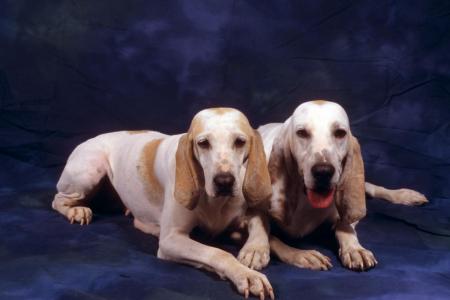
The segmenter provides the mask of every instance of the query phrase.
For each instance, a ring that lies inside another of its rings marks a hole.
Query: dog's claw
[[[377,262],[372,252],[366,249],[362,248],[353,248],[349,249],[346,249],[340,253],[341,263],[346,267],[353,270],[358,271],[365,271],[372,268],[376,266]]]
[[[66,215],[72,225],[76,222],[80,224],[81,226],[89,224],[92,218],[92,211],[91,209],[87,207],[78,206],[76,207],[70,207],[68,210]]]
[[[274,294],[273,289],[269,289],[269,294],[271,299],[274,300],[275,299],[275,295]]]
[[[313,250],[303,250],[297,249],[290,255],[285,257],[284,260],[289,263],[298,267],[302,268],[306,268],[314,270],[320,270],[324,271],[329,270],[332,266],[330,258],[324,255],[317,251]]]
[[[248,243],[240,250],[238,256],[238,260],[244,265],[248,267],[253,270],[260,270],[265,267],[269,263],[270,257],[270,246],[263,243],[262,244]]]

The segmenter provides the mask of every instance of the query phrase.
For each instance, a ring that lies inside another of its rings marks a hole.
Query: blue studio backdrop
[[[324,230],[296,243],[298,247],[318,249],[333,259],[334,268],[327,272],[309,271],[286,265],[274,258],[264,272],[269,278],[279,299],[450,299],[450,1],[343,1],[117,1],[17,1],[0,1],[0,298],[9,299],[242,299],[230,284],[209,273],[182,265],[156,259],[157,240],[134,229],[130,218],[120,214],[95,211],[94,222],[88,226],[70,225],[62,216],[51,210],[51,203],[58,177],[71,150],[81,142],[100,133],[126,129],[153,129],[168,133],[187,131],[191,117],[201,109],[213,106],[232,106],[244,111],[254,127],[270,122],[284,121],[303,100],[322,98],[337,101],[345,107],[351,120],[353,132],[361,141],[368,181],[390,187],[410,187],[427,195],[431,203],[423,207],[405,207],[393,205],[374,199],[368,200],[369,215],[357,226],[361,243],[376,254],[379,264],[375,269],[361,273],[349,271],[339,265],[333,234]],[[209,241],[236,253],[237,247],[226,241]]]

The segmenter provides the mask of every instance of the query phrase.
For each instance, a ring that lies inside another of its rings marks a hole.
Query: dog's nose
[[[311,169],[312,174],[316,181],[325,182],[329,182],[334,174],[335,173],[335,169],[332,164],[326,163],[316,163]]]
[[[221,173],[217,174],[214,178],[214,182],[218,188],[231,188],[233,185],[235,181],[235,177],[230,173],[228,172],[224,172],[226,173]]]

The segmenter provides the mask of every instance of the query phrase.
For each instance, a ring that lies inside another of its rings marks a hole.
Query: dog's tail
[[[416,191],[409,189],[404,188],[400,189],[389,189],[366,182],[365,185],[365,190],[367,194],[371,197],[382,199],[395,204],[399,204],[411,206],[416,205],[422,205],[428,202],[427,198],[422,194]]]

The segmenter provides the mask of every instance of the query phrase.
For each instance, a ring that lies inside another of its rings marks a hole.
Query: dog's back
[[[77,221],[81,223],[89,223],[93,213],[84,205],[103,179],[107,177],[112,186],[119,196],[125,206],[133,213],[134,217],[144,222],[154,222],[159,220],[159,215],[162,208],[162,192],[157,184],[158,180],[154,170],[154,163],[159,145],[169,136],[153,131],[119,131],[100,135],[88,140],[77,146],[71,154],[57,185],[58,193],[55,197],[53,207],[65,215],[72,221]],[[79,207],[68,207],[67,202],[79,202]]]

